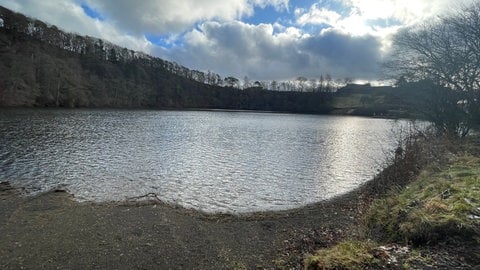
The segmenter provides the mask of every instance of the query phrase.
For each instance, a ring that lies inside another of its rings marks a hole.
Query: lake
[[[387,154],[392,152],[396,142],[393,130],[405,123],[400,121],[344,116],[329,116],[247,112],[201,111],[98,110],[82,109],[76,110],[6,109],[0,111],[0,181],[10,181],[14,186],[24,187],[27,194],[37,194],[63,185],[80,201],[116,201],[153,192],[166,202],[209,212],[227,212],[234,213],[294,208],[327,199],[352,190],[369,180],[384,166]]]

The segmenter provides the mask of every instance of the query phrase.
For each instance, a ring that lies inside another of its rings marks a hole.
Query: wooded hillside
[[[64,32],[55,27],[0,7],[0,93],[0,106],[75,107],[126,107],[248,109],[296,112],[325,113],[330,110],[329,104],[330,93],[308,93],[269,91],[256,87],[243,90],[231,87],[222,87],[214,83],[220,77],[216,74],[192,70],[171,62],[120,47],[100,39]],[[199,81],[209,81],[213,84],[207,84]]]

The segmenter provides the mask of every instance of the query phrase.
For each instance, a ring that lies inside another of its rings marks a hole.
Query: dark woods
[[[217,74],[191,70],[177,64],[120,47],[100,39],[63,32],[55,27],[0,7],[0,79],[0,106],[55,107],[133,107],[166,108],[240,109],[316,113],[325,113],[329,111],[328,99],[330,95],[326,93],[311,93],[268,91],[258,86],[240,90],[229,82],[223,84],[223,79]]]

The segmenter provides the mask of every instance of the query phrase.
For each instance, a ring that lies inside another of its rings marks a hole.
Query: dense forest
[[[0,83],[0,106],[59,107],[123,107],[244,109],[298,112],[325,113],[331,110],[329,103],[330,95],[326,93],[308,93],[277,91],[268,91],[257,85],[242,90],[234,87],[229,78],[225,78],[228,83],[218,83],[222,78],[217,74],[191,70],[177,64],[120,47],[99,39],[64,32],[53,26],[0,7]]]

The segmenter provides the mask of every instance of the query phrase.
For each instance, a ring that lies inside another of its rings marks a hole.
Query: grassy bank
[[[479,137],[474,137],[462,142],[456,141],[447,148],[456,150],[453,152],[442,150],[443,160],[431,159],[414,180],[404,186],[400,186],[387,195],[375,200],[368,211],[361,228],[362,236],[343,241],[332,247],[318,250],[305,258],[306,269],[366,269],[389,268],[401,269],[448,268],[467,269],[480,263],[480,164]]]

